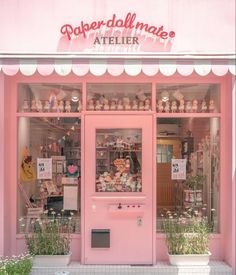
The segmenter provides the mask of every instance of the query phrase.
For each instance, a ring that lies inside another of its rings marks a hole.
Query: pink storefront
[[[214,224],[210,246],[213,259],[225,261],[235,270],[235,161],[236,150],[235,37],[235,2],[230,0],[225,6],[224,1],[161,1],[149,0],[136,6],[130,1],[120,1],[112,4],[108,1],[69,1],[12,1],[1,1],[0,20],[0,126],[0,255],[17,254],[25,250],[24,231],[30,231],[32,214],[25,205],[34,204],[40,218],[40,208],[53,209],[58,214],[64,208],[64,216],[73,213],[74,221],[72,247],[73,259],[85,264],[152,264],[167,259],[167,250],[161,224],[163,210],[183,210],[186,206],[204,209],[209,221]],[[204,174],[205,183],[194,193],[186,187],[184,177]]]

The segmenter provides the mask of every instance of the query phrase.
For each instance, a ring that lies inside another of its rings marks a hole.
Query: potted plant
[[[194,203],[202,203],[202,194],[203,186],[205,182],[207,176],[198,174],[194,176],[188,176],[185,182],[185,186],[189,189],[185,189],[184,192],[184,198],[185,202]]]
[[[5,275],[15,275],[17,274],[26,275],[30,274],[30,272],[32,268],[32,256],[29,254],[24,254],[17,256],[13,256],[10,258],[8,257],[4,258],[0,257],[0,274]]]
[[[65,266],[69,264],[71,255],[70,249],[71,235],[73,227],[72,218],[73,214],[72,212],[68,218],[63,215],[64,211],[62,209],[62,215],[60,214],[56,216],[56,211],[55,213],[52,209],[50,215],[46,215],[49,214],[45,212],[43,218],[32,221],[31,228],[32,228],[31,232],[25,234],[25,238],[27,247],[30,254],[34,256],[33,261],[34,266]]]
[[[212,228],[209,224],[206,217],[201,215],[202,213],[191,208],[186,211],[182,213],[172,213],[168,210],[164,216],[163,214],[163,230],[166,235],[166,242],[168,250],[169,260],[172,265],[207,265],[211,254],[209,250],[209,241],[211,229]]]

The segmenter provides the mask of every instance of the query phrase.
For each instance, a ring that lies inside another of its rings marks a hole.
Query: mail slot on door
[[[110,214],[119,215],[129,216],[133,216],[142,215],[144,212],[145,205],[136,203],[125,204],[119,203],[118,204],[114,204],[110,205],[109,206],[108,210]]]
[[[94,248],[110,248],[110,229],[92,229],[91,234],[91,247]]]

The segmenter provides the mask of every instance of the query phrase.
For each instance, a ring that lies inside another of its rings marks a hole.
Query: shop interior
[[[47,215],[67,216],[72,215],[75,221],[74,233],[80,233],[80,204],[81,156],[81,116],[68,116],[85,111],[154,111],[156,118],[156,161],[157,231],[161,232],[161,223],[163,211],[184,211],[188,208],[192,208],[207,215],[208,219],[214,223],[213,231],[218,231],[219,196],[220,126],[220,119],[211,115],[208,118],[208,113],[220,113],[220,107],[219,86],[214,84],[157,84],[156,89],[156,106],[153,106],[151,84],[126,84],[88,83],[86,97],[82,96],[82,85],[60,84],[20,84],[18,90],[18,112],[31,115],[23,115],[18,118],[18,217],[21,221],[18,225],[18,232],[23,232],[31,229],[27,217],[38,218],[43,212]],[[142,129],[98,129],[96,133],[96,169],[95,192],[142,192]],[[186,159],[186,180],[180,179],[172,179],[172,159]],[[40,165],[45,166],[49,165],[50,175],[45,175],[42,171],[38,171]],[[64,116],[47,116],[47,113],[68,113]],[[31,208],[37,208],[39,212],[26,213]],[[189,116],[180,117],[178,113],[189,113]],[[198,116],[197,113],[205,113],[205,116]],[[42,159],[52,159],[47,163]]]

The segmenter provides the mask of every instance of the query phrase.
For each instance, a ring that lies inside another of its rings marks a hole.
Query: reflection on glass
[[[67,112],[65,113],[76,112],[82,112],[82,89],[81,85],[77,84],[61,84],[45,83],[43,84],[19,84],[18,95],[18,112],[53,112],[60,113]]]
[[[220,112],[220,100],[219,85],[215,84],[200,84],[196,83],[184,84],[176,83],[178,84],[157,84],[157,97],[156,108],[157,112],[162,113],[162,112],[169,113],[213,113]]]
[[[207,216],[208,220],[213,226],[213,230],[217,233],[219,226],[219,210],[220,164],[220,122],[219,118],[171,118],[157,119],[157,129],[163,129],[167,131],[158,130],[157,143],[157,230],[161,230],[162,213],[168,210],[174,213],[176,211],[186,213],[186,209],[193,209],[203,216]],[[177,159],[186,159],[186,172],[187,176],[185,180],[171,180],[171,160],[172,156]],[[167,134],[171,131],[174,132],[174,137]]]
[[[151,84],[149,83],[142,84],[142,83],[131,84],[115,83],[110,84],[106,83],[95,83],[87,85],[87,110],[94,111],[149,111],[152,109],[151,102]]]
[[[18,124],[18,176],[19,180],[18,207],[18,217],[23,221],[18,229],[22,233],[26,231],[30,231],[33,220],[30,220],[30,209],[34,207],[34,211],[38,213],[38,218],[43,218],[42,212],[46,211],[48,215],[55,215],[59,217],[72,215],[75,222],[74,232],[78,233],[80,229],[80,207],[79,203],[80,191],[80,147],[80,120],[77,118],[62,118],[20,117]],[[73,194],[68,194],[73,188]],[[73,200],[71,200],[71,195],[75,195]]]
[[[141,169],[142,164],[141,155],[142,144],[141,141],[142,133],[141,129],[100,129],[96,131],[96,192],[142,192]]]

